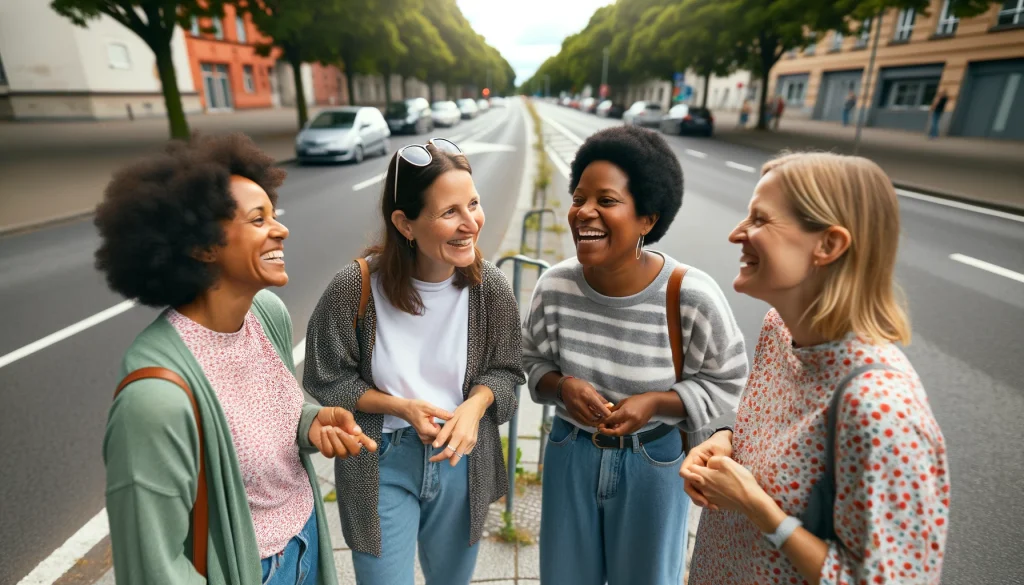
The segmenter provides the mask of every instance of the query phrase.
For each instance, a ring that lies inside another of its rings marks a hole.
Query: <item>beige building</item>
[[[880,28],[869,20],[850,26],[854,31],[850,36],[831,31],[805,50],[788,52],[772,69],[768,96],[782,95],[787,104],[784,116],[840,121],[850,90],[856,94],[856,108],[850,112],[850,124],[854,123],[860,109],[870,102],[866,125],[925,132],[930,106],[938,92],[945,91],[949,97],[940,126],[951,135],[1024,140],[1024,0],[997,2],[983,15],[959,20],[948,13],[949,0],[931,0],[929,15],[915,14],[913,10],[889,10],[882,15]],[[876,61],[869,81],[867,74],[871,46],[879,33]],[[864,83],[867,87],[868,103],[864,99]]]

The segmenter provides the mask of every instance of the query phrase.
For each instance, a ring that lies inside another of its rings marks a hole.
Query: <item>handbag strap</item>
[[[192,510],[193,542],[193,552],[192,561],[198,573],[206,578],[207,572],[207,555],[209,523],[208,492],[205,467],[203,429],[195,396],[184,379],[176,373],[168,369],[160,367],[144,367],[129,373],[116,388],[114,395],[115,399],[125,387],[134,382],[144,379],[161,379],[175,384],[185,392],[191,404],[198,435],[198,456],[199,466],[196,497]]]
[[[361,292],[357,315],[353,323],[353,328],[358,329],[358,323],[364,318],[368,305],[371,294],[370,281],[370,273],[368,264],[365,258],[357,258],[355,261],[359,266],[361,274]]]
[[[835,494],[834,458],[836,429],[840,402],[849,384],[857,377],[866,372],[874,370],[893,370],[893,368],[881,362],[874,362],[856,367],[841,380],[832,396],[827,413],[825,473],[825,480],[833,488],[828,493]]]
[[[666,297],[666,309],[668,325],[668,330],[676,382],[682,381],[683,364],[682,331],[680,303],[681,285],[688,268],[681,264],[677,264],[668,281]]]

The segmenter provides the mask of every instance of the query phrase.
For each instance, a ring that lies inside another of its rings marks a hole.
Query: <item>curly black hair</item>
[[[230,192],[229,182],[232,175],[240,175],[260,184],[276,206],[278,188],[287,173],[275,165],[274,159],[260,150],[246,135],[236,134],[194,137],[188,142],[171,142],[164,153],[131,164],[116,172],[105,191],[104,200],[98,205],[94,222],[101,237],[101,244],[95,255],[97,269],[104,273],[111,289],[128,298],[152,307],[179,306],[189,303],[214,283],[218,273],[212,265],[196,259],[195,253],[226,245],[225,234],[220,222],[234,218],[236,203]]]
[[[620,168],[627,175],[629,189],[633,197],[638,216],[648,216],[658,214],[659,219],[645,238],[646,243],[654,243],[661,239],[667,232],[682,204],[683,192],[683,172],[678,160],[663,137],[656,132],[635,126],[616,126],[594,133],[580,146],[572,163],[569,190],[570,195],[574,192],[585,169],[594,161],[607,161]]]

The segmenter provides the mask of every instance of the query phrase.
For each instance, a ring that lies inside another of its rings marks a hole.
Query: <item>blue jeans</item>
[[[261,560],[263,585],[315,585],[318,580],[319,556],[319,540],[315,508],[306,524],[299,533],[288,542],[284,550],[276,554]]]
[[[678,471],[684,457],[681,434],[674,431],[656,440],[632,449],[599,449],[573,425],[556,416],[545,455],[540,544],[540,581],[545,584],[584,585],[630,585],[677,585],[682,582],[685,561],[687,513],[690,503]]]
[[[844,127],[849,125],[849,123],[850,115],[852,110],[848,109],[843,109],[842,114],[842,124]]]
[[[378,508],[382,538],[382,554],[379,558],[371,554],[352,551],[357,585],[413,585],[415,557],[418,545],[420,563],[427,585],[453,585],[468,584],[472,578],[480,543],[470,547],[470,514],[468,476],[468,455],[453,468],[447,460],[437,463],[429,463],[429,458],[441,451],[423,444],[411,427],[383,434],[379,447],[380,475]]]
[[[939,124],[941,117],[941,113],[931,113],[931,121],[929,131],[929,137],[934,138],[938,137],[939,133]]]

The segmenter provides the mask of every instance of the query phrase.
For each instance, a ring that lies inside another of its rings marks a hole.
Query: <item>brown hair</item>
[[[877,164],[865,158],[820,152],[784,154],[762,166],[762,176],[772,171],[780,181],[783,192],[791,204],[804,229],[809,232],[820,232],[831,226],[842,226],[850,232],[851,244],[842,256],[824,268],[826,272],[822,289],[807,311],[813,330],[829,339],[837,339],[852,331],[874,342],[891,341],[910,342],[911,332],[903,298],[893,279],[900,229],[900,212],[896,194],[890,179]]]
[[[363,252],[363,256],[370,256],[370,272],[378,272],[381,289],[390,302],[401,311],[416,315],[422,314],[424,307],[419,293],[412,284],[417,254],[415,249],[398,230],[391,219],[394,211],[401,210],[409,220],[417,220],[425,205],[425,193],[438,177],[449,171],[463,171],[473,174],[466,156],[446,153],[428,144],[427,148],[433,158],[428,165],[421,167],[409,163],[395,154],[390,161],[382,193],[381,210],[383,229],[378,241]],[[474,262],[466,267],[455,267],[454,286],[461,288],[481,284],[483,260],[481,252],[476,248]],[[398,184],[397,203],[395,190],[396,168],[401,180]]]

